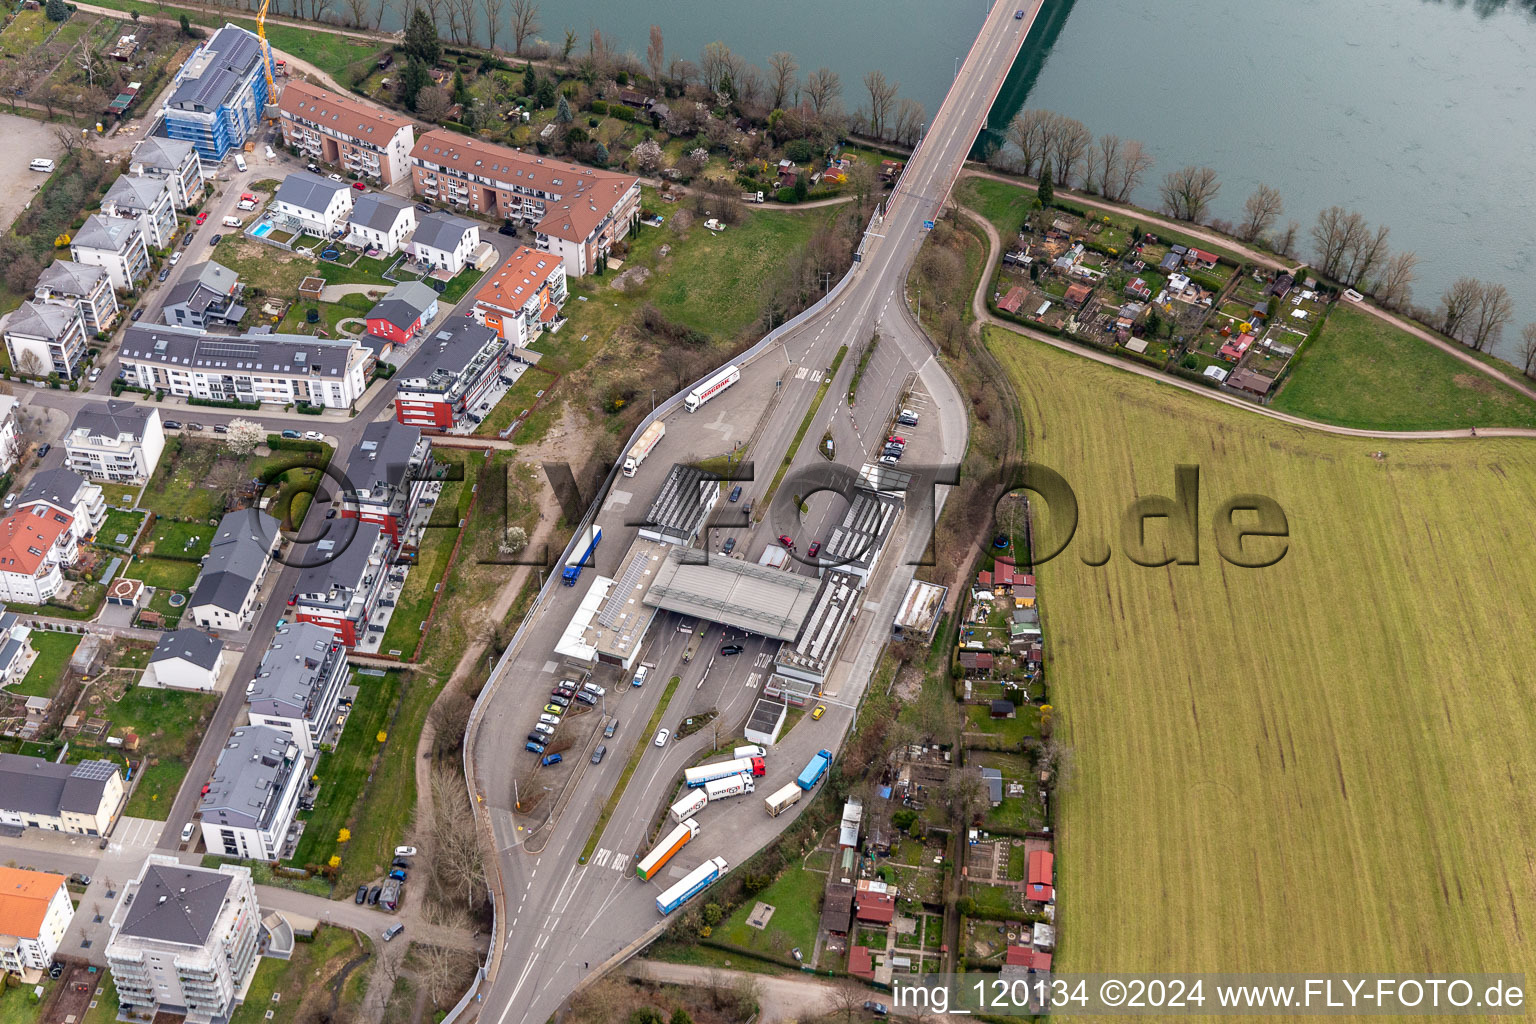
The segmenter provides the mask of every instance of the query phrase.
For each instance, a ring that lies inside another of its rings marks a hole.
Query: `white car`
[[[545,713],[540,715],[539,720],[540,723],[552,726],[558,725],[561,721],[559,717]]]
[[[412,857],[417,855],[417,848],[410,846],[397,846],[394,851],[394,857]]]
[[[583,684],[582,689],[587,692],[600,697],[606,694],[606,689],[594,683],[589,682]]]
[[[343,180],[342,176],[338,173],[333,173],[329,175],[329,179],[335,181],[339,182]]]
[[[177,251],[172,253],[169,259],[169,264],[173,266],[177,264],[181,256],[181,251]]]
[[[101,369],[98,367],[92,369],[89,374],[88,377],[89,382],[93,383],[97,381],[101,374]]]
[[[669,729],[663,728],[657,732],[654,742],[657,747],[664,747],[670,734]]]
[[[554,726],[541,722],[534,725],[533,730],[547,736],[551,735],[555,732]]]
[[[183,826],[181,833],[181,842],[185,843],[191,840],[195,831],[195,823],[189,822]]]
[[[304,439],[312,441],[323,441],[325,435],[318,431],[311,430],[304,432]]]

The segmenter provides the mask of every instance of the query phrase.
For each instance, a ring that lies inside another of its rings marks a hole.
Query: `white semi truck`
[[[747,772],[723,778],[711,780],[703,785],[703,790],[709,802],[754,792],[755,786],[752,778]]]
[[[740,380],[740,369],[735,365],[730,365],[718,371],[703,381],[689,392],[684,399],[685,408],[690,412],[695,412],[704,404],[721,393]]]
[[[650,453],[665,435],[665,423],[659,420],[647,427],[637,442],[630,450],[622,466],[622,472],[627,477],[633,477]]]

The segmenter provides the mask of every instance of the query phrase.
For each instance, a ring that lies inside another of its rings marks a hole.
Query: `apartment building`
[[[148,246],[153,249],[163,249],[172,245],[177,226],[173,193],[169,178],[152,174],[122,174],[114,181],[103,198],[101,205],[102,213],[138,221]]]
[[[231,148],[237,148],[259,129],[263,110],[269,100],[261,42],[254,33],[228,23],[197,48],[178,71],[164,109],[164,128],[169,139],[191,142],[201,157],[213,163],[221,161]]]
[[[113,287],[122,291],[133,291],[139,279],[148,275],[150,266],[146,236],[139,220],[98,213],[89,216],[70,242],[71,259],[78,263],[103,268]]]
[[[193,588],[188,606],[193,622],[204,629],[237,631],[250,628],[261,589],[281,540],[276,520],[253,509],[226,513],[216,527],[212,543]]]
[[[416,260],[431,267],[445,270],[455,275],[464,269],[471,255],[480,244],[479,227],[473,220],[437,211],[420,217],[414,234],[405,247]]]
[[[638,177],[590,168],[497,145],[439,128],[423,135],[411,152],[413,187],[418,195],[495,217],[534,225],[539,249],[559,255],[569,276],[577,279],[594,270],[614,242],[626,236],[639,215],[640,193]]]
[[[205,193],[205,179],[199,154],[190,141],[151,136],[135,144],[130,156],[129,174],[157,174],[165,176],[169,181],[174,204],[178,210],[186,210],[202,201]]]
[[[112,328],[120,309],[113,286],[105,270],[99,266],[89,266],[62,259],[53,261],[40,275],[32,297],[38,302],[74,308],[80,313],[87,335],[92,336]]]
[[[233,858],[272,861],[286,859],[300,794],[305,786],[311,761],[286,732],[266,725],[237,726],[227,741],[216,762],[208,789],[198,805],[203,839],[209,854]]]
[[[388,185],[409,176],[409,157],[415,140],[413,123],[403,117],[302,81],[291,81],[284,87],[279,107],[284,143],[318,162],[341,167],[346,174],[375,179]]]
[[[474,319],[494,330],[511,345],[526,347],[547,327],[556,321],[567,297],[566,272],[563,263],[555,254],[521,246],[481,285],[472,312]]]
[[[385,585],[394,546],[393,539],[379,525],[358,521],[354,529],[332,529],[323,537],[304,548],[297,557],[297,563],[303,566],[288,605],[296,621],[314,623],[327,628],[349,648],[356,648],[370,633],[382,634],[383,626],[372,621]]]
[[[78,376],[80,365],[87,351],[86,329],[79,307],[27,300],[11,316],[6,325],[4,335],[11,366],[21,374],[38,377],[56,373],[63,379],[73,379]]]
[[[495,383],[507,359],[507,345],[495,331],[468,318],[451,318],[450,324],[434,332],[422,342],[418,351],[397,374],[396,419],[403,424],[447,430],[479,421],[483,414],[479,409],[483,398]]]
[[[347,462],[347,479],[354,488],[345,495],[341,516],[380,526],[397,547],[431,482],[432,441],[417,427],[388,420],[369,424]]]
[[[77,542],[83,542],[94,536],[104,523],[106,515],[105,497],[102,486],[87,480],[69,469],[61,467],[37,471],[20,494],[16,506],[18,511],[41,507],[69,515],[72,519],[71,528]]]
[[[104,953],[118,994],[120,1020],[152,1021],[158,1013],[184,1017],[186,1024],[226,1024],[242,1000],[261,958],[258,949],[261,914],[249,868],[222,864],[217,870],[183,864],[168,854],[149,854],[136,878],[128,882],[110,917],[111,934]]]
[[[36,505],[10,513],[0,522],[0,600],[40,606],[58,594],[65,582],[61,571],[78,560],[78,546],[72,528],[73,516],[41,505]]]
[[[182,396],[221,401],[233,400],[281,405],[300,402],[331,408],[349,408],[366,390],[366,370],[370,356],[355,340],[269,333],[262,327],[237,336],[210,335],[191,327],[133,325],[125,332],[119,356],[130,384]]]
[[[314,758],[337,717],[340,698],[349,676],[346,649],[327,627],[299,621],[278,630],[267,647],[256,676],[246,687],[249,723],[283,730],[307,757]]]
[[[352,212],[354,190],[344,182],[334,181],[306,171],[298,171],[289,174],[277,188],[271,208],[275,224],[286,230],[309,233],[324,238],[330,238],[344,232]]]
[[[23,984],[35,984],[42,980],[60,946],[74,913],[64,875],[0,866],[0,972],[16,975]]]
[[[0,753],[0,824],[93,836],[105,835],[110,829],[125,798],[123,779],[118,765],[108,761],[88,760],[73,764],[62,764],[35,757]]]
[[[0,395],[0,474],[11,472],[16,466],[20,453],[20,447],[16,419],[17,399],[10,395]]]
[[[381,192],[371,192],[359,195],[354,203],[348,224],[347,244],[367,249],[379,249],[383,255],[392,255],[399,252],[416,227],[416,209],[409,200]]]
[[[166,295],[161,310],[161,319],[166,325],[199,328],[236,326],[246,313],[246,307],[239,302],[245,289],[235,272],[212,259],[194,267],[188,267],[178,282]]]
[[[152,475],[164,449],[164,436],[158,409],[124,401],[110,400],[103,405],[84,408],[77,413],[65,439],[68,468],[84,476],[118,482],[143,482]]]

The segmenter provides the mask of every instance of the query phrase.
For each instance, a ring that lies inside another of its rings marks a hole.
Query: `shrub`
[[[606,100],[595,99],[590,102],[589,108],[593,113],[600,114],[605,114],[609,113],[609,106]]]
[[[816,148],[810,140],[804,139],[792,139],[784,145],[784,153],[786,157],[798,163],[804,163],[813,160],[816,155]]]
[[[621,104],[614,104],[608,108],[609,115],[617,119],[632,123],[636,117],[636,112],[634,108]]]
[[[785,187],[777,190],[775,197],[776,201],[787,204],[791,204],[797,201],[794,188]]]

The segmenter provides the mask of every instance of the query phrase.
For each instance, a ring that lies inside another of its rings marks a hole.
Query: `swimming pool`
[[[273,225],[269,222],[263,222],[253,229],[251,233],[254,237],[260,238],[265,236],[271,232]]]

